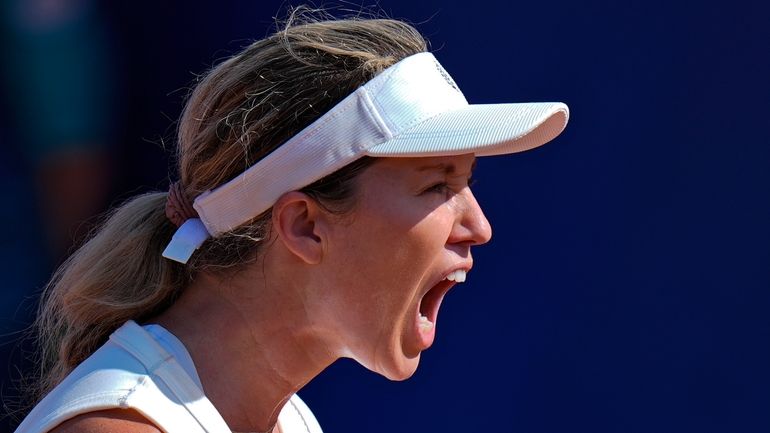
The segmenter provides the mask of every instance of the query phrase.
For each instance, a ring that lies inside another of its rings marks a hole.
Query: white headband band
[[[227,232],[268,210],[282,194],[304,187],[340,169],[363,156],[388,157],[411,157],[453,155],[472,153],[483,156],[512,153],[530,149],[552,140],[565,128],[568,118],[568,107],[562,103],[469,104],[450,76],[430,53],[421,53],[406,58],[387,69],[346,97],[329,111],[247,170],[230,181],[197,197],[193,205],[201,219],[189,219],[179,229],[163,253],[164,257],[184,263],[206,238]]]

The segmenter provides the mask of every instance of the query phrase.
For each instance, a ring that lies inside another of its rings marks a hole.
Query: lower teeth
[[[424,331],[428,331],[432,329],[435,325],[425,316],[420,315],[418,321],[418,325],[420,329]]]

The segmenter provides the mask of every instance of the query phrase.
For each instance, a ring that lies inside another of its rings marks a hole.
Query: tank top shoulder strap
[[[16,433],[45,433],[67,420],[86,413],[112,409],[134,409],[167,433],[230,433],[229,429],[219,413],[205,396],[201,388],[172,356],[142,327],[130,321],[114,332],[106,343],[78,366],[42,400],[37,404],[17,428]]]
[[[210,401],[205,396],[203,391],[184,369],[176,359],[172,356],[144,329],[133,321],[130,321],[110,336],[110,341],[118,345],[142,363],[153,380],[162,382],[173,395],[173,400],[182,405],[197,422],[205,433],[230,433],[230,430],[221,416]],[[166,418],[166,413],[162,411],[154,411],[150,408],[140,408],[142,402],[131,399],[125,403],[132,407],[137,406],[144,413],[152,411],[152,418]]]

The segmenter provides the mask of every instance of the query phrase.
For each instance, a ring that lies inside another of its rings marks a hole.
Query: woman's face
[[[420,353],[433,343],[440,303],[447,291],[472,267],[471,246],[483,244],[491,238],[491,228],[469,188],[469,181],[475,162],[474,155],[421,158],[382,158],[358,176],[356,205],[352,213],[331,229],[324,261],[329,272],[323,305],[325,321],[334,324],[337,350],[368,368],[392,379],[405,379],[412,375],[418,365]]]

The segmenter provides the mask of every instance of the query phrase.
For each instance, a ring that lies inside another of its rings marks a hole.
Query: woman
[[[468,185],[476,156],[512,153],[538,146],[556,137],[566,125],[568,110],[562,103],[468,105],[455,83],[427,50],[425,41],[412,27],[396,20],[354,20],[299,23],[256,43],[214,68],[194,89],[180,121],[178,141],[179,180],[168,192],[141,195],[117,209],[98,232],[58,271],[45,296],[38,324],[43,351],[41,396],[47,394],[16,432],[320,432],[320,427],[295,392],[338,358],[347,357],[392,380],[406,379],[415,371],[422,351],[432,345],[440,300],[454,284],[464,281],[472,266],[471,247],[488,241],[492,232]]]

